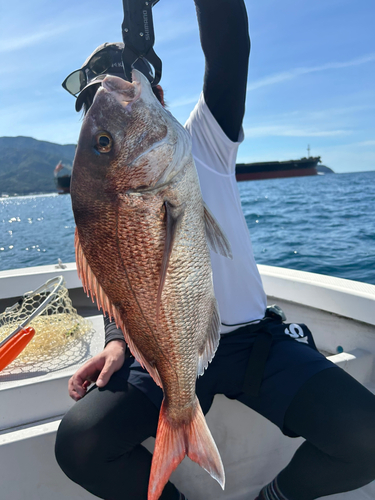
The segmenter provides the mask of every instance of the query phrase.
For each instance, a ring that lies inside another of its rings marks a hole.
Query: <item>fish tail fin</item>
[[[225,476],[223,464],[217,447],[208,426],[204,415],[198,400],[196,397],[196,405],[193,420],[187,428],[188,438],[188,446],[187,453],[188,457],[199,465],[211,475],[220,485],[224,490],[225,484]]]
[[[190,423],[179,426],[173,425],[168,419],[166,410],[163,402],[160,412],[159,421],[149,482],[148,495],[148,500],[157,500],[162,493],[163,489],[171,474],[177,467],[186,455],[210,474],[213,478],[217,480],[224,490],[225,478],[224,470],[220,455],[207,424],[197,398],[196,403],[193,413],[193,417]]]

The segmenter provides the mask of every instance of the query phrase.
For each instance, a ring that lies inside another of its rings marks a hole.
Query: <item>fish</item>
[[[71,184],[71,197],[76,226],[75,243],[77,269],[85,290],[103,311],[111,317],[122,330],[130,351],[163,390],[163,401],[160,411],[148,489],[148,500],[157,500],[173,471],[186,455],[207,471],[224,489],[225,475],[221,457],[207,424],[195,392],[196,380],[205,370],[215,354],[220,338],[220,316],[213,288],[210,249],[228,258],[232,258],[230,244],[214,217],[203,202],[197,173],[192,154],[191,137],[181,124],[157,100],[147,79],[138,70],[133,70],[132,83],[112,75],[106,76],[83,120],[73,165]]]

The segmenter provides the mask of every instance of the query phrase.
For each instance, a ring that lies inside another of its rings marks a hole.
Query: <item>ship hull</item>
[[[296,177],[318,175],[317,165],[320,161],[320,157],[314,158],[305,158],[298,160],[293,160],[278,162],[279,161],[269,162],[264,162],[244,164],[236,164],[236,181],[258,180],[279,178]],[[59,194],[66,194],[70,192],[70,185],[71,175],[64,175],[62,176],[55,176],[56,187]]]
[[[66,194],[70,193],[70,186],[71,176],[69,175],[64,175],[62,176],[55,176],[55,182],[58,194]]]
[[[293,160],[278,162],[264,162],[244,164],[236,164],[236,180],[239,181],[256,180],[291,177],[311,176],[318,175],[317,166],[320,161],[320,157],[314,158],[306,158],[299,160]]]

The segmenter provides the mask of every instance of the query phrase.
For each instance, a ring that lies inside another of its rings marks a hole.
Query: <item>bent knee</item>
[[[345,461],[350,462],[362,463],[364,467],[375,472],[375,422],[359,423],[350,427],[346,426],[342,430],[338,429],[335,437],[336,449],[334,455]]]
[[[76,419],[75,416],[69,413],[62,419],[57,432],[55,444],[55,457],[60,467],[67,476],[74,481],[80,483],[79,478],[87,474],[88,470],[91,473],[100,466],[100,460],[101,454],[97,452],[100,447],[99,440],[99,435],[84,425],[81,419]]]

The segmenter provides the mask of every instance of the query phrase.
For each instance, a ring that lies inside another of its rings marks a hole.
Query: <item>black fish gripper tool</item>
[[[152,86],[156,86],[161,79],[162,63],[160,59],[154,51],[153,47],[155,40],[152,13],[152,7],[160,0],[123,0],[124,18],[122,25],[122,35],[124,44],[124,48],[122,54],[122,59],[126,80],[131,81],[131,75],[132,69],[136,69],[144,74],[150,82]]]

